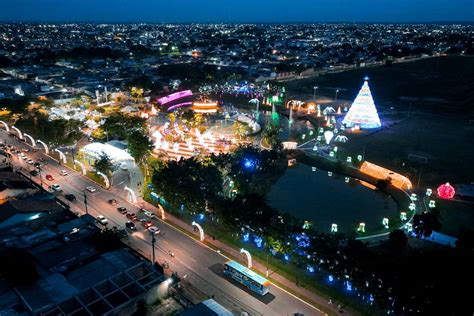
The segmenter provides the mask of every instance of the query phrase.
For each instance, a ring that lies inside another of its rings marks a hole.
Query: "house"
[[[31,183],[27,181],[20,175],[16,173],[12,172],[4,171],[0,171],[0,201],[5,200],[9,198],[30,195],[35,193],[39,191],[39,189],[31,184]]]
[[[55,200],[40,200],[28,198],[27,199],[17,200],[10,200],[0,206],[0,229],[39,220],[51,221],[57,214],[61,214],[64,210]]]

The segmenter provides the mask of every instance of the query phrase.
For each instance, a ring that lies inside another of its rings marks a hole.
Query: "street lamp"
[[[313,89],[313,100],[315,100],[315,97],[316,91],[318,88],[318,86],[314,86]]]
[[[337,101],[337,97],[339,90],[340,89],[336,89],[335,96],[335,103]]]
[[[151,232],[150,231],[151,236],[152,240],[151,238],[152,246],[152,264],[154,267],[155,263],[155,243],[156,239],[155,237],[155,233]]]

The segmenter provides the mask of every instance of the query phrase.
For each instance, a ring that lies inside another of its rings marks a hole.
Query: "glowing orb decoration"
[[[324,137],[327,145],[328,144],[329,144],[333,137],[334,137],[334,133],[331,131],[327,131],[325,132],[324,133]]]
[[[328,275],[328,280],[331,284],[334,280],[334,276],[332,275]]]
[[[454,187],[449,184],[449,182],[446,183],[441,185],[437,188],[437,192],[439,197],[445,199],[452,199],[454,196],[455,195],[455,191]]]
[[[338,225],[333,223],[331,226],[331,232],[333,233],[337,233],[338,231]]]

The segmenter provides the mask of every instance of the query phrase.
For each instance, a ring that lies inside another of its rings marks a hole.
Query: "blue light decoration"
[[[310,240],[308,236],[304,233],[298,235],[297,234],[295,238],[298,243],[298,247],[302,248],[306,248],[310,246]]]
[[[202,221],[203,219],[204,221],[204,217],[205,217],[203,213],[201,213],[198,215],[198,219]]]
[[[368,83],[368,77],[364,77],[364,83],[358,94],[344,118],[342,122],[345,126],[349,127],[353,127],[357,126],[362,129],[368,129],[377,128],[381,127],[381,124],[374,101],[372,97],[370,89]]]
[[[374,302],[374,298],[372,294],[370,294],[369,297],[369,302],[372,303]]]
[[[148,189],[153,189],[154,187],[152,183],[148,183],[147,186]]]
[[[334,276],[332,275],[328,275],[328,280],[331,284],[334,280]]]
[[[243,162],[244,168],[250,171],[253,171],[255,169],[256,163],[255,161],[247,158],[244,158]]]
[[[248,242],[250,237],[249,233],[248,232],[244,234],[243,235],[244,242]]]
[[[350,281],[346,281],[346,290],[350,292],[352,291],[352,285]]]
[[[307,271],[311,273],[314,273],[315,270],[313,266],[311,265],[307,265]]]
[[[277,253],[277,252],[274,248],[272,248],[271,247],[270,252],[274,257]]]
[[[290,258],[288,254],[284,254],[284,259],[285,261],[289,261]]]
[[[263,240],[261,237],[257,236],[255,236],[254,239],[254,241],[257,247],[260,248],[261,248]]]
[[[181,204],[180,209],[182,212],[184,209],[184,204]]]

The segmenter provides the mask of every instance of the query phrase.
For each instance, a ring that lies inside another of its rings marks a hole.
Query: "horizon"
[[[433,24],[448,23],[474,23],[474,2],[470,0],[420,0],[415,3],[409,0],[400,0],[395,3],[389,0],[381,0],[377,2],[370,0],[317,0],[295,0],[290,3],[284,0],[240,0],[238,7],[231,0],[220,0],[216,6],[216,0],[202,0],[198,3],[190,0],[162,0],[158,3],[142,0],[103,0],[98,3],[94,0],[7,0],[0,13],[0,23],[95,23],[118,24],[153,23],[188,24],[192,23],[209,24],[294,24],[331,23]]]

